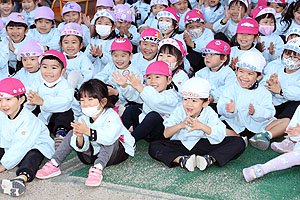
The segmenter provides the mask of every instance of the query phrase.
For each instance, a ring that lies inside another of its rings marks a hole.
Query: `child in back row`
[[[183,99],[181,103],[176,108],[172,113],[169,118],[164,121],[165,130],[164,135],[165,138],[170,138],[170,140],[164,140],[151,142],[149,146],[149,153],[152,158],[162,162],[169,167],[179,166],[189,171],[193,171],[196,166],[202,171],[214,164],[219,166],[223,166],[231,160],[235,159],[241,155],[245,148],[243,140],[238,137],[226,137],[225,125],[220,120],[217,114],[208,106],[209,100],[208,102],[210,87],[209,82],[201,78],[196,77],[190,79],[184,83],[180,91]]]
[[[83,114],[78,121],[72,122],[72,130],[67,135],[59,147],[49,161],[37,172],[36,177],[40,179],[48,179],[62,174],[59,168],[65,158],[70,154],[72,150],[75,150],[80,160],[85,164],[93,164],[89,171],[89,175],[85,182],[85,185],[90,186],[99,186],[103,177],[102,172],[105,167],[123,162],[130,156],[134,156],[134,147],[135,143],[134,139],[128,131],[123,125],[117,112],[112,109],[114,106],[109,100],[107,85],[96,79],[92,79],[84,83],[83,83],[79,90],[79,94],[80,104],[82,108]]]
[[[0,192],[13,196],[18,196],[24,193],[26,188],[25,182],[30,182],[34,179],[40,164],[43,161],[44,157],[51,158],[54,152],[54,143],[50,136],[48,129],[41,121],[24,106],[26,99],[25,92],[26,94],[26,89],[20,80],[13,78],[7,78],[0,81],[0,142],[0,157],[1,161],[0,168],[0,172],[12,169],[17,166],[18,166],[16,173],[17,177],[11,180],[0,180]]]
[[[14,1],[15,0],[1,0],[0,3],[0,15],[2,20],[5,26],[6,23],[6,20],[8,16],[12,13],[15,6]]]
[[[191,6],[189,0],[170,0],[170,7],[174,8],[178,12],[178,16],[180,19],[178,23],[179,27],[179,29],[178,27],[179,32],[183,32],[185,29],[185,25],[184,21],[186,13],[191,9]]]
[[[204,0],[200,0],[197,6],[197,9],[201,10],[204,16],[204,18],[207,24],[206,23],[206,27],[212,29],[214,23],[225,16],[225,10],[224,6],[221,5],[220,0],[210,1]]]
[[[37,0],[22,0],[21,3],[23,10],[22,9],[21,13],[25,18],[28,23],[28,27],[31,28],[31,26],[34,26],[34,19],[36,8],[38,7],[39,1]]]

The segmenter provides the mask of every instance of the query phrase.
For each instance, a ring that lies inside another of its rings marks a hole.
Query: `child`
[[[1,161],[0,168],[0,172],[12,169],[17,166],[18,166],[16,173],[17,177],[10,180],[0,180],[0,192],[14,197],[21,195],[25,192],[26,187],[25,183],[30,182],[34,179],[39,166],[45,157],[49,158],[53,155],[54,151],[53,147],[54,143],[49,134],[49,132],[45,125],[28,110],[24,106],[26,99],[25,93],[26,91],[24,86],[20,80],[13,78],[7,78],[0,81],[0,110],[2,111],[0,123],[1,123],[0,136],[1,143],[0,148],[0,155]]]
[[[180,103],[172,113],[170,117],[164,121],[165,130],[164,133],[165,138],[170,138],[170,140],[163,140],[150,143],[149,148],[149,153],[152,158],[162,162],[169,167],[179,166],[189,171],[193,171],[196,166],[202,171],[215,164],[219,166],[223,166],[231,160],[235,159],[244,152],[245,146],[243,140],[237,137],[225,137],[225,126],[220,120],[215,112],[208,106],[209,100],[208,102],[210,87],[208,81],[196,77],[190,79],[184,83],[180,92],[183,98],[182,103]]]
[[[263,85],[259,84],[259,81],[262,77],[262,72],[266,63],[264,58],[260,53],[253,51],[248,51],[242,55],[239,59],[236,72],[237,80],[235,80],[232,87],[226,87],[221,95],[217,104],[217,109],[219,114],[222,115],[220,119],[224,122],[227,128],[226,133],[227,136],[240,136],[250,138],[257,133],[264,131],[266,126],[270,124],[274,119],[275,109],[272,103],[272,96]],[[246,145],[248,141],[245,139]]]
[[[79,50],[83,47],[83,33],[82,26],[76,23],[68,23],[61,28],[60,39],[59,43],[61,48],[63,52],[66,57],[67,64],[66,73],[65,75],[69,84],[74,88],[79,88],[82,83],[87,81],[92,78],[94,69],[93,65],[87,56]]]
[[[189,61],[191,65],[192,69],[194,73],[203,68],[204,67],[204,63],[203,59],[201,55],[201,51],[208,43],[214,39],[214,35],[211,30],[205,28],[205,23],[203,15],[200,11],[196,9],[192,9],[186,13],[184,21],[185,22],[185,26],[186,32],[184,32],[184,40],[187,46],[187,52],[188,50],[187,58]]]
[[[185,68],[184,60],[183,60],[187,53],[185,48],[183,44],[180,41],[169,38],[170,39],[165,39],[160,42],[159,45],[159,50],[157,60],[160,61],[164,61],[168,63],[170,68],[172,72],[172,78],[177,88],[177,91],[181,87],[183,83],[189,79],[189,78],[184,68]]]
[[[148,14],[150,11],[150,0],[139,0],[131,5],[131,8],[135,9],[133,10],[135,14],[135,22],[137,26],[138,27],[143,24],[143,23],[148,15]]]
[[[272,8],[264,6],[259,6],[254,9],[251,14],[254,19],[258,22],[259,26],[259,34],[260,36],[259,41],[262,45],[264,50],[262,53],[265,58],[267,63],[268,63],[279,58],[283,51],[284,47],[284,43],[280,36],[279,36],[273,32],[276,30],[275,19],[275,10]]]
[[[150,11],[151,11],[148,16],[145,20],[143,24],[139,26],[139,33],[142,33],[145,29],[150,28],[158,29],[158,23],[157,14],[161,11],[168,7],[168,0],[151,0],[150,5]]]
[[[32,39],[31,39],[24,43],[24,44],[20,49],[20,50],[19,54],[17,58],[22,61],[23,66],[14,76],[14,78],[16,78],[20,80],[25,83],[24,84],[27,92],[33,89],[38,85],[42,85],[41,72],[39,66],[38,57],[44,53],[44,49],[42,45],[39,41]]]
[[[140,35],[137,31],[137,28],[133,25],[131,24],[133,20],[132,17],[132,12],[129,6],[121,4],[120,4],[115,7],[116,23],[116,30],[115,30],[118,37],[125,38],[129,39],[130,41],[133,45],[138,46]]]
[[[202,69],[195,74],[195,77],[199,77],[205,79],[210,83],[211,87],[209,99],[210,105],[217,113],[216,105],[219,99],[226,87],[230,87],[229,84],[231,84],[234,79],[235,81],[235,75],[232,69],[228,65],[229,61],[229,57],[231,49],[229,45],[225,42],[221,40],[213,40],[202,50],[204,58],[205,65],[206,67]]]
[[[77,23],[80,25],[81,25],[83,32],[83,42],[84,46],[82,47],[86,48],[86,47],[90,42],[90,31],[88,27],[84,24],[81,24],[81,9],[80,5],[75,2],[68,2],[63,6],[62,13],[62,20],[63,18],[64,22],[60,23],[58,27],[58,30],[61,31],[61,29],[65,24],[70,23]]]
[[[111,46],[111,50],[110,51],[113,62],[107,64],[101,72],[98,73],[93,77],[100,80],[109,85],[110,85],[109,90],[109,94],[110,98],[114,98],[115,100],[110,102],[114,104],[118,102],[118,105],[122,106],[126,104],[127,103],[127,99],[123,96],[122,91],[119,85],[114,83],[112,80],[113,80],[112,74],[118,72],[124,76],[126,76],[131,72],[133,72],[136,76],[140,74],[139,70],[138,69],[137,63],[131,63],[130,60],[131,60],[133,55],[132,52],[133,48],[131,43],[128,39],[124,38],[118,38],[113,41],[113,42]]]
[[[96,30],[93,34],[91,40],[90,44],[86,47],[85,53],[92,62],[94,66],[94,70],[93,74],[96,74],[102,71],[103,68],[110,62],[112,62],[110,51],[112,42],[116,39],[115,27],[115,15],[113,11],[107,10],[104,9],[99,11],[94,15]]]
[[[57,176],[61,174],[59,167],[63,161],[72,150],[76,151],[79,158],[84,164],[93,164],[89,171],[89,175],[85,182],[85,185],[90,186],[99,186],[103,177],[102,172],[105,167],[123,162],[128,158],[128,155],[133,156],[134,154],[134,139],[123,125],[118,114],[112,109],[113,106],[109,100],[107,86],[102,82],[96,79],[92,79],[82,84],[79,93],[80,103],[84,115],[82,115],[79,121],[72,122],[72,126],[73,130],[70,131],[52,157],[37,173],[36,177],[40,179],[46,179]]]
[[[158,49],[158,45],[162,38],[161,34],[158,30],[151,28],[147,28],[141,33],[139,45],[140,52],[133,55],[132,63],[139,63],[139,70],[143,76],[145,74],[147,66],[156,60]]]
[[[162,61],[157,61],[152,63],[147,67],[145,75],[145,88],[141,82],[140,77],[135,78],[134,74],[128,76],[129,83],[127,83],[127,79],[119,73],[118,74],[114,73],[113,76],[115,78],[115,82],[123,88],[123,95],[132,101],[136,101],[139,96],[143,105],[142,110],[140,110],[138,106],[134,105],[128,106],[125,110],[122,116],[122,120],[126,128],[128,129],[133,125],[133,130],[132,135],[135,139],[137,141],[144,139],[149,142],[164,139],[163,133],[164,129],[163,123],[164,119],[168,118],[171,113],[176,107],[178,103],[177,93],[171,88],[172,76],[171,70],[169,68],[168,64]],[[138,90],[138,96],[136,94]]]
[[[220,19],[214,23],[213,28],[214,32],[218,33],[217,34],[214,39],[220,39],[228,43],[231,39],[236,33],[237,28],[238,24],[242,18],[244,18],[247,14],[249,6],[248,0],[229,0],[229,7],[228,9],[226,4],[225,9],[225,17],[222,19]]]
[[[74,120],[73,113],[71,109],[72,101],[73,101],[74,91],[68,83],[63,76],[66,70],[66,60],[63,54],[58,52],[54,50],[50,50],[42,54],[39,58],[40,67],[42,78],[43,84],[39,85],[34,89],[29,91],[29,93],[27,94],[29,102],[28,104],[32,106],[37,106],[40,108],[40,112],[38,116],[48,127],[48,128],[55,136],[56,147],[59,145],[63,138],[71,129],[70,123]]]
[[[300,108],[299,105],[289,124],[285,132],[286,133],[288,134],[285,140],[290,140],[294,144],[290,151],[290,152],[285,153],[263,164],[259,164],[246,168],[243,169],[243,173],[244,177],[247,182],[250,182],[263,176],[271,172],[290,168],[297,165],[300,165],[299,153],[300,153],[299,143],[300,137],[299,138],[300,130],[299,122],[300,116]]]
[[[11,14],[14,8],[15,4],[14,5],[14,0],[1,0],[0,3],[0,15],[2,20],[5,25],[6,23],[7,17]]]
[[[272,100],[276,110],[276,114],[275,116],[278,120],[275,121],[268,125],[265,130],[258,133],[252,138],[251,143],[261,149],[262,148],[267,149],[272,138],[281,137],[286,129],[295,111],[300,103],[299,83],[300,79],[300,69],[299,71],[300,65],[299,63],[300,59],[300,37],[288,41],[284,48],[285,49],[282,55],[282,60],[281,64],[269,66],[268,72],[262,82],[271,93],[273,98]]]
[[[21,12],[22,15],[24,16],[28,23],[28,27],[30,27],[30,29],[33,24],[34,26],[34,17],[36,9],[38,6],[39,1],[37,0],[22,0],[21,2],[23,10]]]
[[[36,28],[32,29],[30,29],[27,35],[27,36],[35,39],[40,41],[43,45],[44,46],[44,50],[47,51],[51,49],[58,50],[60,50],[59,41],[59,31],[55,28],[54,13],[50,8],[46,6],[41,6],[43,7],[38,7],[35,11],[34,19],[34,23]]]
[[[261,44],[257,42],[259,38],[258,34],[259,30],[259,26],[256,20],[255,20],[251,18],[243,18],[239,23],[236,32],[236,34],[232,39],[231,43],[233,47],[231,48],[230,61],[233,69],[235,69],[235,65],[243,53],[250,51],[256,52],[261,54],[262,49],[261,48]],[[257,43],[256,45],[254,44]]]
[[[114,1],[112,0],[97,0],[96,5],[96,10],[97,12],[101,10],[106,9],[112,11],[113,11],[114,3]]]
[[[280,27],[280,22],[281,24],[282,17],[285,13],[288,6],[288,1],[286,0],[267,0],[267,6],[270,7],[274,8],[276,12],[275,16],[276,22],[276,27],[277,27],[275,32],[278,36],[280,34],[278,30],[278,27]]]
[[[178,23],[179,23],[179,32],[183,32],[185,29],[185,24],[184,20],[187,12],[190,10],[191,6],[188,0],[170,0],[170,7],[174,8],[178,12],[179,16],[180,19]]]
[[[292,39],[297,38],[295,37],[300,37],[300,27],[298,28],[293,28],[288,31],[287,36],[287,42]]]
[[[220,0],[213,0],[215,1],[207,0],[200,0],[198,4],[197,9],[201,10],[202,14],[203,13],[205,21],[206,21],[206,27],[212,29],[214,23],[219,20],[219,19],[224,18],[225,13],[225,9],[224,6],[221,5]]]

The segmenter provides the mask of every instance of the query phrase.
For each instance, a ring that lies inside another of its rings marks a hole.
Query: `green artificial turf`
[[[242,173],[242,169],[258,163],[263,163],[279,155],[278,153],[274,152],[270,149],[263,151],[258,150],[249,145],[243,154],[237,159],[230,162],[225,167],[220,167],[214,166],[202,172],[198,169],[193,172],[189,172],[177,167],[173,168],[169,168],[157,161],[152,159],[147,152],[149,144],[144,141],[137,142],[137,149],[135,157],[131,158],[120,164],[108,167],[103,171],[104,181],[116,184],[124,185],[156,191],[159,191],[188,197],[208,199],[290,199],[300,199],[300,167],[297,166],[290,169],[270,173],[264,177],[251,183],[247,183],[244,179]],[[72,172],[70,176],[87,177],[90,166],[85,166]]]

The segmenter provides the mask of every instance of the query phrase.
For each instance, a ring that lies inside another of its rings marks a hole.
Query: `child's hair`
[[[21,104],[21,109],[22,109],[24,104],[26,103],[27,99],[26,95],[24,94],[20,94],[22,95],[15,96],[18,100],[24,96],[25,98],[24,102]]]
[[[152,11],[151,8],[152,10],[152,5],[150,8],[150,11],[145,19],[144,18],[143,24],[146,22],[150,15],[151,15]],[[166,8],[168,7],[166,5],[162,5]]]
[[[89,97],[91,97],[99,100],[99,102],[104,98],[108,99],[107,100],[107,102],[104,108],[113,108],[114,106],[109,100],[108,89],[106,85],[101,81],[97,79],[90,79],[82,84],[78,92],[79,98],[79,99],[86,96]]]
[[[81,45],[82,41],[83,43],[83,38],[79,36],[75,35],[73,35],[77,37]],[[65,38],[63,37],[69,36],[71,35],[64,35],[60,37],[60,43],[62,43],[62,40]]]
[[[114,29],[108,36],[105,40],[109,40],[114,39],[118,36],[117,35]],[[95,30],[91,37],[94,38],[99,38],[100,40],[100,36]],[[115,23],[110,19],[108,18],[112,24],[113,27]],[[96,22],[98,20],[97,18]]]
[[[14,0],[0,0],[0,3],[7,3],[12,2],[10,3],[14,4]]]
[[[223,60],[226,56],[227,58],[227,59],[223,64],[222,66],[225,66],[229,64],[230,56],[231,55],[218,54],[220,55],[220,59],[222,59]]]
[[[285,7],[289,4],[281,3],[277,3],[278,6],[284,8],[282,9],[287,8]],[[267,2],[267,6],[270,7],[271,3],[272,2]]]
[[[49,20],[50,21],[52,22],[52,29],[54,27],[54,24],[55,23],[54,20]],[[44,18],[39,18],[39,19],[34,20],[35,23],[37,23],[37,21]],[[48,19],[47,19],[48,20]]]
[[[274,22],[274,31],[273,32],[277,31],[276,30],[276,20],[274,15],[270,13],[265,13],[267,14],[264,14],[255,18],[255,19],[258,23],[259,25],[260,20],[264,19],[265,18],[272,18]]]
[[[294,19],[294,11],[297,11],[300,7],[300,1],[294,1],[294,2],[290,4],[286,12],[283,16],[283,17],[280,22],[284,22],[288,25],[287,26],[283,31],[284,33],[289,30],[290,27],[292,23],[292,19]]]
[[[215,12],[220,8],[221,4],[220,0],[216,6],[215,10],[212,12]]]
[[[19,22],[10,21],[6,26],[6,30],[8,26],[17,27],[24,27],[25,29],[25,31],[28,27],[26,24]]]
[[[234,1],[230,2],[229,7],[230,9],[230,7],[239,3],[244,9],[245,12],[247,12],[247,10],[248,10],[246,5],[240,1],[238,0],[232,0]]]
[[[237,40],[237,34],[235,34],[232,38],[230,42],[230,46],[232,47],[235,46],[239,46],[239,44]],[[263,47],[261,43],[260,42],[256,42],[258,43],[255,45],[255,48],[259,50],[261,52],[263,52]],[[258,37],[258,34],[256,34],[255,37]]]
[[[54,60],[58,61],[62,69],[64,69],[64,65],[62,61],[58,58],[55,56],[51,55],[47,55],[42,58],[40,63],[44,62],[42,61],[46,59],[52,60]]]

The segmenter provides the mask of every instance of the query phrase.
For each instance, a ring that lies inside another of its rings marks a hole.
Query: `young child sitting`
[[[59,33],[58,29],[55,28],[54,13],[50,8],[46,6],[41,6],[43,7],[38,7],[35,12],[34,19],[34,23],[36,28],[32,29],[30,29],[27,35],[27,36],[35,39],[40,41],[43,45],[44,46],[44,50],[47,51],[51,49],[58,50],[60,50],[59,41]]]
[[[34,17],[37,6],[38,8],[39,1],[37,0],[22,0],[21,3],[23,10],[21,12],[22,15],[24,16],[28,23],[28,27],[30,27],[34,25]]]
[[[223,5],[222,6],[220,0],[209,1],[205,0],[200,0],[198,4],[197,9],[201,10],[202,14],[203,13],[205,21],[206,21],[206,27],[212,29],[214,23],[219,20],[219,19],[224,18],[225,13],[225,9]]]
[[[196,77],[190,79],[184,83],[180,92],[183,98],[182,103],[180,103],[172,113],[170,117],[164,121],[165,130],[164,133],[165,138],[170,138],[170,140],[164,140],[151,142],[149,146],[149,153],[152,158],[162,162],[169,167],[179,166],[189,171],[193,171],[196,166],[202,171],[215,164],[219,166],[223,166],[231,160],[235,159],[244,152],[245,146],[243,140],[238,137],[226,137],[225,125],[220,120],[217,114],[208,106],[209,102],[210,85],[207,81],[201,78]]]
[[[20,80],[13,78],[7,78],[0,81],[0,110],[2,111],[0,115],[0,157],[1,161],[0,168],[0,172],[12,169],[17,166],[18,166],[16,173],[17,177],[10,180],[0,180],[0,192],[14,197],[21,195],[25,192],[26,187],[25,183],[30,182],[34,179],[40,164],[43,161],[44,157],[51,158],[54,152],[54,143],[50,136],[48,129],[37,117],[24,107],[25,101],[26,103],[25,88]]]
[[[80,104],[82,108],[83,114],[78,121],[72,122],[72,129],[65,138],[50,160],[37,172],[36,177],[40,179],[46,179],[60,175],[61,172],[59,167],[72,150],[75,150],[80,160],[85,164],[93,164],[89,171],[89,175],[85,182],[85,185],[90,186],[99,186],[103,177],[102,172],[105,167],[123,162],[130,156],[134,156],[134,139],[128,131],[123,125],[118,114],[112,109],[113,105],[109,100],[107,86],[102,82],[96,79],[92,79],[82,84],[82,85],[79,91]]]

